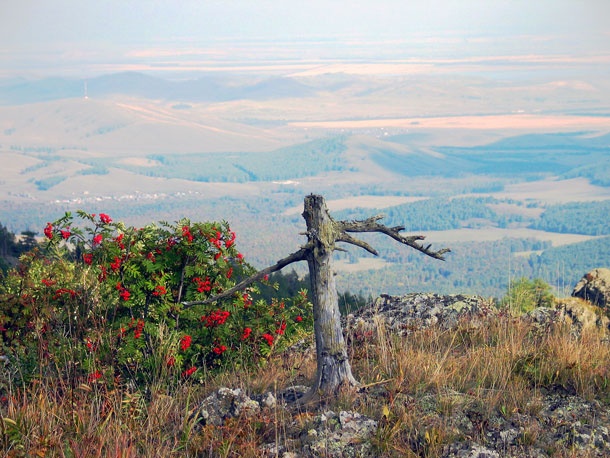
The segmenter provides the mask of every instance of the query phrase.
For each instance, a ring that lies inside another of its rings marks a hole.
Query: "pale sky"
[[[312,39],[406,40],[412,37],[453,36],[473,39],[481,36],[504,37],[531,35],[562,38],[556,45],[573,44],[588,52],[610,52],[610,0],[200,0],[0,0],[0,61],[6,73],[7,68],[24,66],[39,53],[54,55],[59,52],[73,59],[104,57],[122,58],[129,50],[160,46],[178,49],[183,46],[207,46],[232,40],[271,40],[278,43]]]

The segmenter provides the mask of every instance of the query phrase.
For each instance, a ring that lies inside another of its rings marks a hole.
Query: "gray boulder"
[[[463,320],[468,320],[469,326],[477,326],[481,324],[482,319],[497,312],[490,301],[478,296],[471,296],[458,294],[448,295],[442,295],[427,293],[413,293],[400,296],[382,295],[375,300],[373,304],[358,311],[347,318],[348,326],[360,332],[365,332],[373,330],[382,323],[390,331],[404,336],[415,330],[431,326],[438,326],[444,329],[454,328]]]
[[[569,326],[572,334],[576,336],[580,336],[584,330],[600,330],[606,332],[610,331],[610,319],[605,315],[603,310],[587,301],[575,297],[567,298],[557,299],[553,308],[545,307],[538,307],[527,314],[523,317],[528,319],[544,330],[558,324],[563,324]]]
[[[357,457],[374,457],[370,440],[377,430],[377,421],[354,411],[342,411],[338,413],[329,410],[315,416],[307,426],[296,420],[289,421],[285,426],[286,436],[281,444],[267,443],[260,448],[261,457],[281,456],[283,458],[300,457],[326,457],[330,458]],[[195,413],[198,419],[198,426],[208,425],[221,426],[229,418],[249,417],[278,409],[286,409],[286,403],[300,397],[309,388],[302,386],[293,386],[275,395],[269,392],[259,395],[248,396],[241,389],[219,388],[204,399]],[[284,410],[283,416],[290,417],[291,411]]]
[[[581,331],[587,329],[592,329],[596,328],[606,330],[610,329],[610,319],[607,317],[602,309],[590,303],[579,298],[566,298],[558,301],[556,308],[560,310],[563,314],[567,323]]]
[[[224,424],[227,419],[242,416],[250,416],[256,414],[260,411],[260,404],[249,397],[239,388],[233,389],[222,387],[209,396],[202,402],[197,411],[200,424],[220,426]]]
[[[447,451],[443,454],[443,458],[500,458],[499,453],[495,451],[475,443],[470,444],[462,443],[458,443],[448,447]]]
[[[222,387],[212,393],[204,399],[194,413],[192,418],[196,417],[199,426],[208,425],[222,426],[227,419],[241,417],[251,417],[257,415],[264,409],[272,409],[279,405],[293,402],[303,396],[310,388],[297,384],[275,394],[270,392],[259,394],[248,395],[239,388],[233,389]]]

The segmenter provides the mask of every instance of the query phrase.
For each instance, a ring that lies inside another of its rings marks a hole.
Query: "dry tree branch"
[[[284,258],[280,260],[275,264],[259,271],[235,285],[235,286],[219,294],[202,301],[181,302],[185,309],[198,305],[209,304],[216,301],[230,296],[236,292],[243,289],[252,283],[263,278],[264,276],[277,271],[292,263],[306,260],[306,256],[308,252],[309,248],[306,246]]]
[[[351,232],[378,232],[386,235],[401,243],[409,246],[433,258],[441,260],[445,260],[444,254],[452,251],[448,248],[444,248],[439,250],[431,250],[431,244],[425,246],[417,242],[419,240],[424,240],[426,236],[420,235],[407,236],[400,233],[406,228],[402,226],[388,227],[377,222],[384,217],[381,215],[377,215],[361,221],[340,221],[336,222],[340,235],[336,240],[353,244],[359,246],[376,255],[379,254],[365,242],[354,238],[346,233]]]

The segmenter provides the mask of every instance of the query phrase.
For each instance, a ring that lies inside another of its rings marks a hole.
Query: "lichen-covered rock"
[[[477,296],[469,296],[457,294],[447,295],[413,293],[401,296],[382,295],[376,299],[372,305],[364,308],[349,316],[347,320],[349,325],[362,330],[373,329],[382,322],[389,331],[402,335],[406,335],[416,329],[437,325],[444,329],[455,328],[461,320],[468,320],[469,325],[476,326],[481,323],[481,319],[496,312],[489,301]]]
[[[281,404],[291,403],[297,400],[310,390],[308,387],[300,385],[289,387],[281,391],[276,394],[269,392],[249,396],[239,388],[233,389],[222,387],[215,391],[202,401],[200,405],[192,416],[197,416],[199,425],[214,425],[218,426],[223,425],[227,419],[243,416],[252,416],[259,413],[263,409],[272,409]]]
[[[197,411],[200,425],[214,425],[219,426],[223,425],[228,418],[238,417],[242,415],[247,416],[254,415],[260,411],[260,404],[249,397],[240,388],[232,389],[221,387],[209,396],[202,402]]]
[[[572,297],[579,297],[588,301],[602,308],[606,308],[610,307],[610,269],[606,268],[597,268],[585,274],[575,287],[572,293]]]
[[[549,446],[553,444],[560,445],[566,448],[581,451],[589,456],[610,456],[610,440],[609,429],[610,412],[597,401],[587,401],[578,396],[561,394],[547,395],[543,402],[543,407],[538,416],[541,420],[545,430],[549,432],[547,439]]]
[[[310,388],[306,386],[302,385],[295,385],[287,388],[281,391],[278,396],[283,402],[289,404],[295,402],[309,392]]]
[[[560,310],[554,308],[546,307],[538,307],[528,312],[524,317],[524,319],[527,319],[534,323],[541,328],[547,328],[555,324],[560,322],[562,319]]]
[[[336,458],[363,457],[373,456],[370,440],[377,428],[377,421],[353,411],[342,411],[337,414],[332,411],[327,411],[314,418],[313,423],[302,439],[304,445],[302,450],[303,456]]]
[[[444,458],[493,458],[500,458],[499,453],[495,451],[475,443],[468,444],[466,443],[460,443],[456,444],[453,444],[446,449],[442,456]]]
[[[550,456],[564,456],[562,452],[569,450],[571,456],[602,457],[610,456],[609,428],[610,410],[600,402],[586,400],[581,397],[563,392],[549,393],[531,400],[525,409],[503,414],[485,414],[485,406],[475,403],[464,394],[453,392],[447,392],[434,395],[427,395],[417,401],[417,408],[422,409],[422,426],[444,424],[447,430],[451,430],[456,440],[444,447],[441,456],[446,458],[461,457],[544,458]],[[440,397],[452,396],[451,414],[447,415],[440,409]]]
[[[554,308],[546,307],[539,307],[533,310],[526,315],[526,319],[529,319],[540,327],[545,328],[558,324],[563,324],[570,327],[572,334],[576,336],[581,335],[584,330],[598,330],[606,332],[610,331],[610,319],[607,317],[602,309],[580,298],[571,297],[569,298],[558,299]]]
[[[610,320],[601,308],[579,298],[566,298],[558,301],[556,308],[560,310],[563,314],[567,323],[578,328],[581,331],[585,329],[601,329],[608,330],[610,325]]]

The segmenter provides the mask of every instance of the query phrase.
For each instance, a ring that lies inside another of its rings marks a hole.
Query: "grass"
[[[609,405],[610,401],[610,347],[600,332],[590,329],[577,338],[564,326],[540,329],[522,319],[502,313],[480,327],[463,321],[457,329],[446,331],[434,328],[417,330],[404,339],[390,333],[378,322],[371,334],[349,329],[352,369],[364,387],[358,392],[348,391],[326,401],[325,407],[334,410],[355,410],[380,422],[371,444],[379,457],[438,456],[446,445],[457,441],[478,440],[484,443],[485,426],[518,414],[529,416],[517,440],[524,447],[536,443],[543,432],[543,425],[536,420],[544,393],[561,390]],[[192,414],[201,400],[220,386],[239,387],[251,393],[273,392],[289,385],[311,383],[315,373],[315,358],[309,353],[295,353],[276,356],[260,369],[209,374],[203,384],[180,383],[173,386],[152,386],[145,392],[125,389],[109,391],[103,384],[85,384],[73,387],[61,380],[41,380],[27,386],[12,386],[7,396],[1,400],[0,448],[7,457],[45,456],[50,457],[260,457],[260,445],[271,442],[284,445],[288,451],[299,451],[298,431],[308,428],[315,413],[314,409],[288,410],[280,407],[266,408],[253,417],[229,420],[223,427],[199,426]],[[550,456],[577,456],[568,448],[548,450]]]

